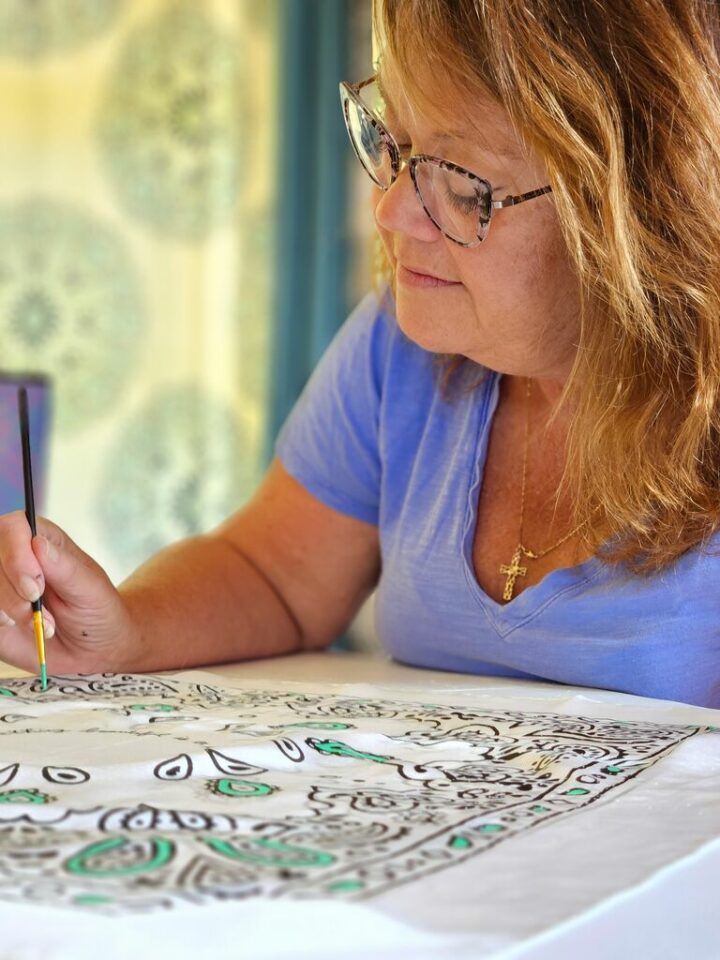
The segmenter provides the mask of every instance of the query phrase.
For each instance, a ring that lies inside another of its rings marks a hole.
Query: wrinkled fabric
[[[617,937],[625,903],[637,925],[639,908],[662,904],[663,888],[675,904],[682,889],[702,874],[703,855],[720,833],[720,714],[680,705],[529,684],[463,691],[413,685],[352,684],[246,680],[192,671],[175,675],[107,675],[54,677],[45,693],[36,679],[0,680],[0,927],[0,958],[57,960],[159,955],[190,958],[201,952],[264,957],[438,957],[506,957],[543,935],[566,933],[594,911],[606,910],[605,931]],[[707,955],[708,938],[696,929],[682,932],[687,955]]]

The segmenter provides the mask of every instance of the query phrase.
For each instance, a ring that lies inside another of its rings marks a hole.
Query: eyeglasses
[[[516,196],[509,195],[503,200],[492,200],[493,188],[487,180],[449,161],[423,154],[404,157],[403,152],[380,118],[385,108],[374,77],[353,85],[344,81],[339,86],[345,123],[352,146],[361,164],[376,185],[385,191],[395,182],[404,164],[408,166],[418,200],[429,218],[446,237],[464,247],[475,247],[485,239],[489,230],[493,209],[502,209],[551,192],[550,185]],[[373,101],[373,109],[367,104],[367,98]]]

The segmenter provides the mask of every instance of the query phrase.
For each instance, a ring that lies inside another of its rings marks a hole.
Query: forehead
[[[427,70],[414,70],[411,77],[404,77],[390,56],[385,55],[378,61],[375,77],[379,94],[388,106],[393,117],[409,132],[429,137],[436,143],[454,143],[483,151],[508,161],[522,162],[528,158],[528,152],[514,128],[507,112],[489,93],[459,89],[448,81],[431,76]]]

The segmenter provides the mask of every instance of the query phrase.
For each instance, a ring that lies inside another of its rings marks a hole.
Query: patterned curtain
[[[113,578],[121,578],[152,551],[181,536],[213,526],[247,498],[262,473],[265,442],[275,227],[278,22],[285,0],[1,0],[0,11],[0,371],[45,373],[52,378],[54,405],[45,512],[103,564]]]

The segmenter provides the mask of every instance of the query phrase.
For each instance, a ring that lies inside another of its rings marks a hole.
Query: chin
[[[459,333],[466,325],[460,320],[450,328],[438,322],[438,310],[419,309],[417,304],[401,296],[396,299],[396,318],[401,331],[411,340],[422,348],[430,352],[440,354],[453,354],[464,353]]]
[[[434,326],[431,319],[426,322],[419,320],[417,314],[407,310],[397,309],[397,323],[404,334],[417,345],[429,352],[440,354],[456,353],[460,352],[457,342],[457,338],[449,336]]]

